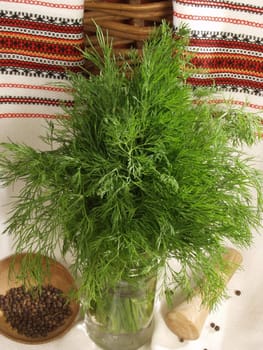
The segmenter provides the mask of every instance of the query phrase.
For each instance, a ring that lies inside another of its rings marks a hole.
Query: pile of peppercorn
[[[50,285],[40,287],[40,289],[36,287],[26,290],[23,286],[9,289],[5,295],[0,295],[0,308],[4,315],[7,322],[19,333],[31,338],[46,337],[48,333],[53,331],[64,324],[65,320],[73,313],[68,302],[61,290]]]

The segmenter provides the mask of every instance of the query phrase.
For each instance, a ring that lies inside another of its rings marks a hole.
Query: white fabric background
[[[228,286],[230,298],[218,306],[217,310],[210,314],[206,321],[200,339],[192,341],[179,342],[178,338],[167,328],[163,320],[162,309],[162,300],[156,303],[155,314],[155,329],[151,343],[144,346],[139,350],[172,350],[176,349],[189,350],[263,350],[263,338],[262,334],[263,328],[263,258],[262,254],[263,248],[263,235],[255,234],[254,244],[251,249],[242,252],[243,260],[242,269],[235,273]],[[26,345],[15,342],[0,335],[0,350],[30,350],[34,349],[45,350],[100,350],[89,338],[81,320],[65,335],[60,339],[41,345]],[[45,146],[39,140],[39,135],[45,133],[45,121],[40,119],[0,119],[0,142],[10,139],[17,142],[25,142],[35,147],[43,149]],[[8,209],[6,205],[10,200],[12,193],[11,189],[0,189],[0,233],[4,228],[4,223]],[[0,235],[0,259],[12,254],[12,242],[10,237]],[[253,155],[258,159],[255,166],[263,170],[263,141],[248,151]],[[220,326],[220,332],[215,332],[210,326],[211,321]],[[242,294],[237,297],[234,292],[238,288]]]

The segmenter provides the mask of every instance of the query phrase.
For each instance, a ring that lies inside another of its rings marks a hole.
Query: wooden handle
[[[170,330],[174,333],[180,338],[187,340],[193,340],[199,338],[205,321],[209,313],[209,309],[202,304],[202,299],[200,294],[196,294],[190,301],[185,301],[167,313],[165,317],[165,321]],[[226,274],[224,274],[225,284],[229,281],[234,273],[240,265],[242,261],[242,257],[240,253],[236,250],[232,248],[227,248],[227,251],[223,258],[230,263],[230,267]]]

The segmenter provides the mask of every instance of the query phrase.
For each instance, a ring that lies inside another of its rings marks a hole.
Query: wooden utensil
[[[30,338],[24,335],[20,334],[10,326],[10,324],[5,320],[4,313],[0,310],[0,333],[15,341],[24,343],[33,344],[45,343],[65,334],[72,326],[79,312],[79,304],[71,300],[70,305],[72,312],[70,316],[66,318],[64,324],[48,334],[46,337]],[[19,273],[21,262],[25,254],[21,254],[16,256],[13,273],[9,276],[9,268],[14,256],[10,256],[0,261],[0,294],[5,295],[8,290],[12,288],[17,288],[23,284],[15,278],[15,275]],[[50,277],[42,284],[49,284],[59,289],[66,294],[71,290],[76,288],[76,286],[73,278],[67,269],[57,261],[51,260],[50,271]],[[46,259],[43,255],[42,262],[44,268],[46,265]]]
[[[166,314],[165,321],[170,330],[174,333],[180,338],[187,340],[193,340],[199,338],[205,321],[209,313],[209,309],[202,304],[202,300],[201,295],[197,293],[190,301],[185,301],[180,304]],[[240,253],[236,250],[232,248],[227,248],[227,252],[223,258],[230,263],[230,268],[226,274],[224,274],[224,279],[226,284],[231,278],[234,273],[240,265],[242,261],[242,257]]]

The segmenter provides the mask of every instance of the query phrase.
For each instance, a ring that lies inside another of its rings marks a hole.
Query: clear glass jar
[[[103,297],[85,316],[85,324],[90,337],[96,344],[104,349],[111,350],[134,350],[139,348],[151,339],[153,330],[153,315],[156,286],[156,277],[135,276],[126,281],[122,281],[113,289],[106,291]]]

